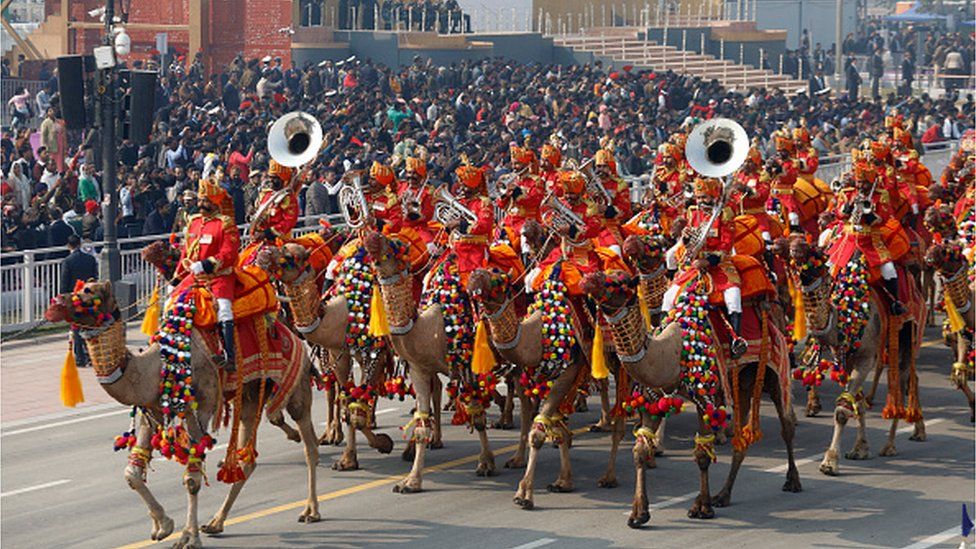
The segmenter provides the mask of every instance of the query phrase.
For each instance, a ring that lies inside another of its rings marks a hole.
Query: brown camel
[[[865,416],[868,406],[862,394],[862,386],[878,366],[881,348],[884,344],[884,331],[878,303],[869,297],[867,322],[860,340],[860,346],[835,359],[843,361],[848,380],[837,402],[834,415],[835,424],[832,439],[820,466],[821,473],[832,476],[839,474],[839,449],[844,428],[851,417],[857,418],[857,434],[854,446],[845,456],[849,460],[864,460],[870,458],[865,432]],[[837,314],[831,296],[833,282],[825,265],[815,269],[809,269],[798,277],[811,341],[817,341],[824,348],[839,348],[841,331],[836,322]],[[911,367],[920,342],[917,323],[908,320],[897,335],[898,347],[898,377],[901,387],[889,387],[889,392],[898,391],[905,395],[912,383],[917,384],[917,376],[910,380]],[[814,255],[821,253],[801,239],[794,239],[790,245],[791,264],[796,265],[808,264]],[[898,422],[896,417],[892,422],[886,443],[878,455],[885,456],[897,455],[895,440]],[[914,441],[924,441],[926,437],[923,419],[919,418],[914,423],[914,431],[910,438]],[[889,306],[884,302],[879,306]]]
[[[474,301],[479,303],[490,328],[491,339],[499,357],[521,369],[536,367],[542,362],[542,312],[537,310],[522,320],[517,317],[514,294],[506,274],[480,269],[471,274],[468,283],[468,291]],[[560,373],[549,393],[539,406],[540,414],[533,420],[534,405],[524,392],[519,391],[521,419],[521,434],[518,447],[506,467],[528,466],[515,498],[515,503],[528,510],[534,507],[533,493],[534,473],[539,451],[546,440],[546,420],[558,412],[558,408],[572,388],[581,368],[587,368],[584,355],[580,354],[574,364]],[[569,452],[571,434],[559,421],[561,466],[558,479],[547,487],[551,492],[567,492],[573,489]],[[625,429],[625,417],[616,417],[611,420],[613,442],[607,471],[598,482],[599,487],[617,487],[615,467],[617,449]],[[526,463],[526,449],[530,442],[531,448]]]
[[[365,246],[380,286],[380,293],[391,333],[390,338],[395,353],[409,364],[409,374],[416,393],[417,408],[412,421],[414,448],[413,466],[408,475],[394,486],[393,491],[399,493],[414,493],[422,490],[422,480],[427,444],[432,438],[432,431],[440,428],[431,424],[431,409],[432,391],[440,391],[439,374],[450,376],[451,372],[447,362],[447,338],[441,306],[431,306],[419,312],[412,288],[413,282],[406,259],[396,253],[387,237],[371,231],[365,238]],[[494,456],[490,449],[486,430],[487,424],[484,409],[472,410],[472,426],[478,434],[481,450],[475,474],[482,476],[496,475]]]
[[[950,329],[946,336],[946,343],[955,353],[951,377],[953,383],[967,398],[971,411],[971,422],[976,421],[976,399],[973,391],[969,386],[969,381],[973,378],[974,372],[968,362],[968,356],[973,344],[973,335],[976,324],[976,313],[972,297],[974,290],[973,286],[969,281],[969,265],[961,251],[962,247],[958,243],[951,242],[943,244],[936,244],[930,247],[926,255],[926,263],[933,267],[941,280],[946,299],[952,303],[963,323],[960,329],[954,330]]]
[[[687,514],[692,518],[708,519],[714,516],[713,505],[723,507],[730,504],[732,490],[738,470],[746,456],[746,448],[735,449],[729,475],[721,491],[713,498],[710,493],[708,469],[713,456],[711,428],[702,418],[705,414],[703,403],[686,392],[680,382],[682,371],[680,360],[684,340],[678,322],[671,322],[655,335],[648,334],[633,291],[626,285],[616,285],[620,291],[610,291],[605,273],[595,273],[587,276],[583,283],[585,291],[599,303],[603,314],[613,330],[617,352],[623,366],[634,381],[648,389],[660,389],[670,393],[676,391],[695,403],[699,420],[699,433],[696,437],[695,459],[700,473],[700,493]],[[652,462],[656,440],[654,432],[658,422],[645,409],[640,409],[640,424],[633,452],[636,475],[635,495],[628,525],[635,529],[646,523],[650,519],[645,474],[645,467]],[[790,407],[784,407],[777,365],[770,362],[763,378],[762,391],[769,395],[776,409],[781,425],[781,434],[787,450],[788,467],[783,491],[797,492],[801,490],[798,472],[794,462],[793,441],[795,430],[795,417]],[[751,363],[739,366],[739,402],[748,403],[756,381],[758,364]],[[618,277],[627,277],[619,272]]]
[[[346,334],[349,310],[346,298],[340,295],[333,296],[323,303],[319,299],[319,285],[315,273],[309,265],[309,251],[302,245],[295,243],[286,243],[279,248],[267,247],[259,257],[258,264],[264,266],[278,265],[278,278],[288,299],[288,304],[295,330],[309,343],[325,349],[329,354],[336,378],[336,391],[354,379],[350,360],[355,359],[362,367],[362,381],[376,385],[382,381],[382,361],[390,359],[389,354],[384,352],[380,356],[372,357],[360,352],[351,353],[346,341]],[[344,410],[347,427],[346,446],[341,458],[333,463],[332,468],[338,472],[359,469],[356,447],[356,431],[361,431],[367,439],[369,446],[384,454],[390,453],[394,445],[389,435],[372,432],[370,411],[357,406]],[[329,439],[320,442],[339,442],[343,438],[341,432],[331,434]],[[331,419],[338,419],[338,415],[330,414]]]
[[[148,508],[153,524],[151,539],[161,540],[169,536],[175,525],[146,485],[146,469],[152,456],[151,440],[158,425],[163,425],[163,415],[159,403],[161,372],[160,346],[157,342],[138,354],[125,348],[124,324],[121,320],[110,282],[89,281],[76,295],[84,313],[78,313],[70,294],[58,296],[44,315],[50,321],[66,321],[90,328],[81,330],[93,361],[93,369],[100,378],[119,376],[113,382],[101,384],[105,391],[122,404],[144,409],[137,427],[136,438],[124,476],[129,486],[138,493]],[[201,440],[220,403],[218,369],[200,332],[194,327],[191,338],[192,382],[198,407],[186,413],[185,426],[192,440]],[[298,424],[305,447],[305,455],[308,472],[308,492],[306,505],[299,517],[300,522],[316,522],[320,520],[316,490],[316,469],[319,454],[310,417],[311,395],[310,384],[301,380],[308,379],[310,363],[306,355],[302,361],[299,382],[285,404],[288,413]],[[183,477],[188,495],[187,522],[174,548],[202,548],[199,533],[219,533],[236,498],[255,468],[253,459],[244,465],[245,478],[233,484],[223,504],[209,524],[199,527],[197,515],[197,495],[203,484],[202,467],[188,466]],[[239,437],[241,448],[256,435],[258,403],[262,401],[259,381],[247,383],[243,392]],[[103,323],[98,317],[113,319]]]

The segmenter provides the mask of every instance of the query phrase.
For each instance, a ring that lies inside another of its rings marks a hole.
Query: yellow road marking
[[[405,477],[405,473],[398,475],[392,475],[320,495],[316,498],[319,502],[323,502],[358,493],[375,488],[394,483]],[[225,526],[230,526],[251,521],[287,511],[302,508],[306,505],[307,500],[300,500],[260,510],[226,520]],[[450,469],[456,466],[477,461],[481,454],[475,454],[427,467],[423,470],[423,474]],[[139,549],[151,546],[162,542],[178,540],[183,531],[175,531],[168,538],[159,541],[145,540],[118,547],[115,549]],[[513,451],[517,448],[517,443],[505,447],[493,450],[493,452],[501,453]],[[589,431],[589,427],[583,427],[572,431],[573,436]]]

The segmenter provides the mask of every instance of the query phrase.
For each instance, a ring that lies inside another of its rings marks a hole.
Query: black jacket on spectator
[[[162,216],[158,209],[153,209],[146,218],[146,219],[143,225],[142,234],[145,235],[149,235],[169,233],[170,231],[171,224],[167,218],[169,216]]]
[[[62,219],[58,219],[51,224],[48,230],[48,238],[47,247],[61,247],[67,244],[68,237],[75,233],[74,229],[64,221]]]
[[[85,280],[98,277],[98,267],[96,259],[92,256],[83,252],[78,248],[69,254],[63,261],[61,266],[60,293],[67,293],[73,291],[75,284],[77,280]]]

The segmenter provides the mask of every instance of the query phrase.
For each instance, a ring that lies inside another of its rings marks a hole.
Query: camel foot
[[[374,447],[379,453],[384,454],[390,454],[394,447],[394,443],[391,436],[381,433],[375,435],[376,437],[376,444]]]
[[[414,440],[410,440],[401,455],[403,461],[409,462],[413,462],[415,457],[415,444],[416,444]]]
[[[587,402],[585,398],[581,398],[577,400],[575,407],[575,412],[586,412],[589,410]]]
[[[714,518],[714,511],[711,504],[710,498],[705,499],[699,496],[691,508],[689,509],[688,514],[689,518],[702,519],[709,519]]]
[[[299,515],[298,520],[299,523],[313,523],[321,521],[321,516],[317,510],[313,510],[311,506],[307,506],[305,510]]]
[[[503,468],[513,469],[524,468],[526,465],[526,460],[525,456],[517,453],[506,461]]]
[[[722,508],[727,507],[731,504],[731,495],[729,491],[725,489],[723,489],[716,495],[711,498],[711,503],[714,507],[718,507]]]
[[[909,437],[909,440],[919,442],[923,442],[927,440],[927,436],[924,425],[921,421],[915,423],[914,433]]]
[[[350,471],[359,469],[358,460],[354,457],[349,458],[344,455],[342,458],[336,461],[332,465],[332,469],[336,471]]]
[[[798,472],[794,470],[787,474],[787,479],[783,485],[782,490],[786,492],[797,493],[802,492],[802,486],[799,477]]]
[[[492,429],[506,430],[510,430],[514,428],[514,422],[512,418],[502,418],[490,424]]]
[[[341,431],[336,431],[328,428],[318,439],[318,445],[322,446],[333,445],[338,445],[342,443],[344,439],[344,437]]]
[[[609,422],[603,419],[596,423],[589,426],[589,432],[609,432]]]
[[[215,516],[210,522],[200,527],[200,531],[210,536],[219,534],[224,531],[224,519]]]
[[[732,435],[728,431],[724,430],[720,430],[715,433],[715,445],[723,446],[727,444]]]
[[[665,451],[665,448],[661,445],[655,445],[653,454],[655,457],[664,455]]]
[[[297,443],[301,443],[301,437],[300,433],[296,430],[289,428],[287,429],[282,429],[285,433],[286,439]]]
[[[888,443],[879,451],[879,456],[886,457],[890,457],[897,456],[898,452],[894,444],[895,443]]]
[[[602,488],[614,488],[618,486],[618,481],[615,475],[606,474],[598,480],[598,486]]]
[[[483,477],[487,477],[496,476],[497,474],[495,463],[493,457],[481,458],[475,471],[476,476]]]
[[[441,438],[437,438],[432,440],[428,443],[427,448],[433,450],[441,449],[444,447]]]
[[[649,522],[650,516],[649,512],[645,510],[642,512],[637,514],[633,514],[628,518],[627,523],[628,527],[635,529],[641,528],[645,524]]]
[[[518,496],[517,496],[512,499],[516,505],[520,507],[524,510],[532,510],[534,507],[534,502],[530,499]]]
[[[202,549],[203,546],[198,534],[192,533],[186,530],[184,530],[179,540],[173,544],[172,549]]]
[[[572,481],[562,479],[558,479],[552,483],[547,486],[548,491],[554,493],[569,493],[573,491],[574,487]]]
[[[806,408],[806,417],[815,417],[822,411],[822,407],[819,397],[811,401],[808,401]]]
[[[420,480],[408,476],[394,485],[393,490],[394,493],[409,494],[422,492],[422,488]]]
[[[852,449],[845,454],[845,458],[851,460],[866,460],[870,459],[870,455],[867,443],[864,441],[857,441]]]
[[[154,520],[154,527],[151,533],[151,539],[155,541],[164,539],[172,533],[174,529],[174,521],[168,516],[164,515],[162,519],[158,521]],[[221,524],[221,531],[222,529],[222,522]]]
[[[828,449],[820,466],[821,473],[830,476],[837,476],[839,473],[839,469],[837,451],[830,449]]]

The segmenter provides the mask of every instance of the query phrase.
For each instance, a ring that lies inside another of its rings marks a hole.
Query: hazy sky
[[[517,30],[526,30],[527,16],[531,10],[532,0],[457,0],[464,11],[472,16],[472,26],[475,31],[482,30],[512,30],[512,8],[516,9],[515,21]]]

